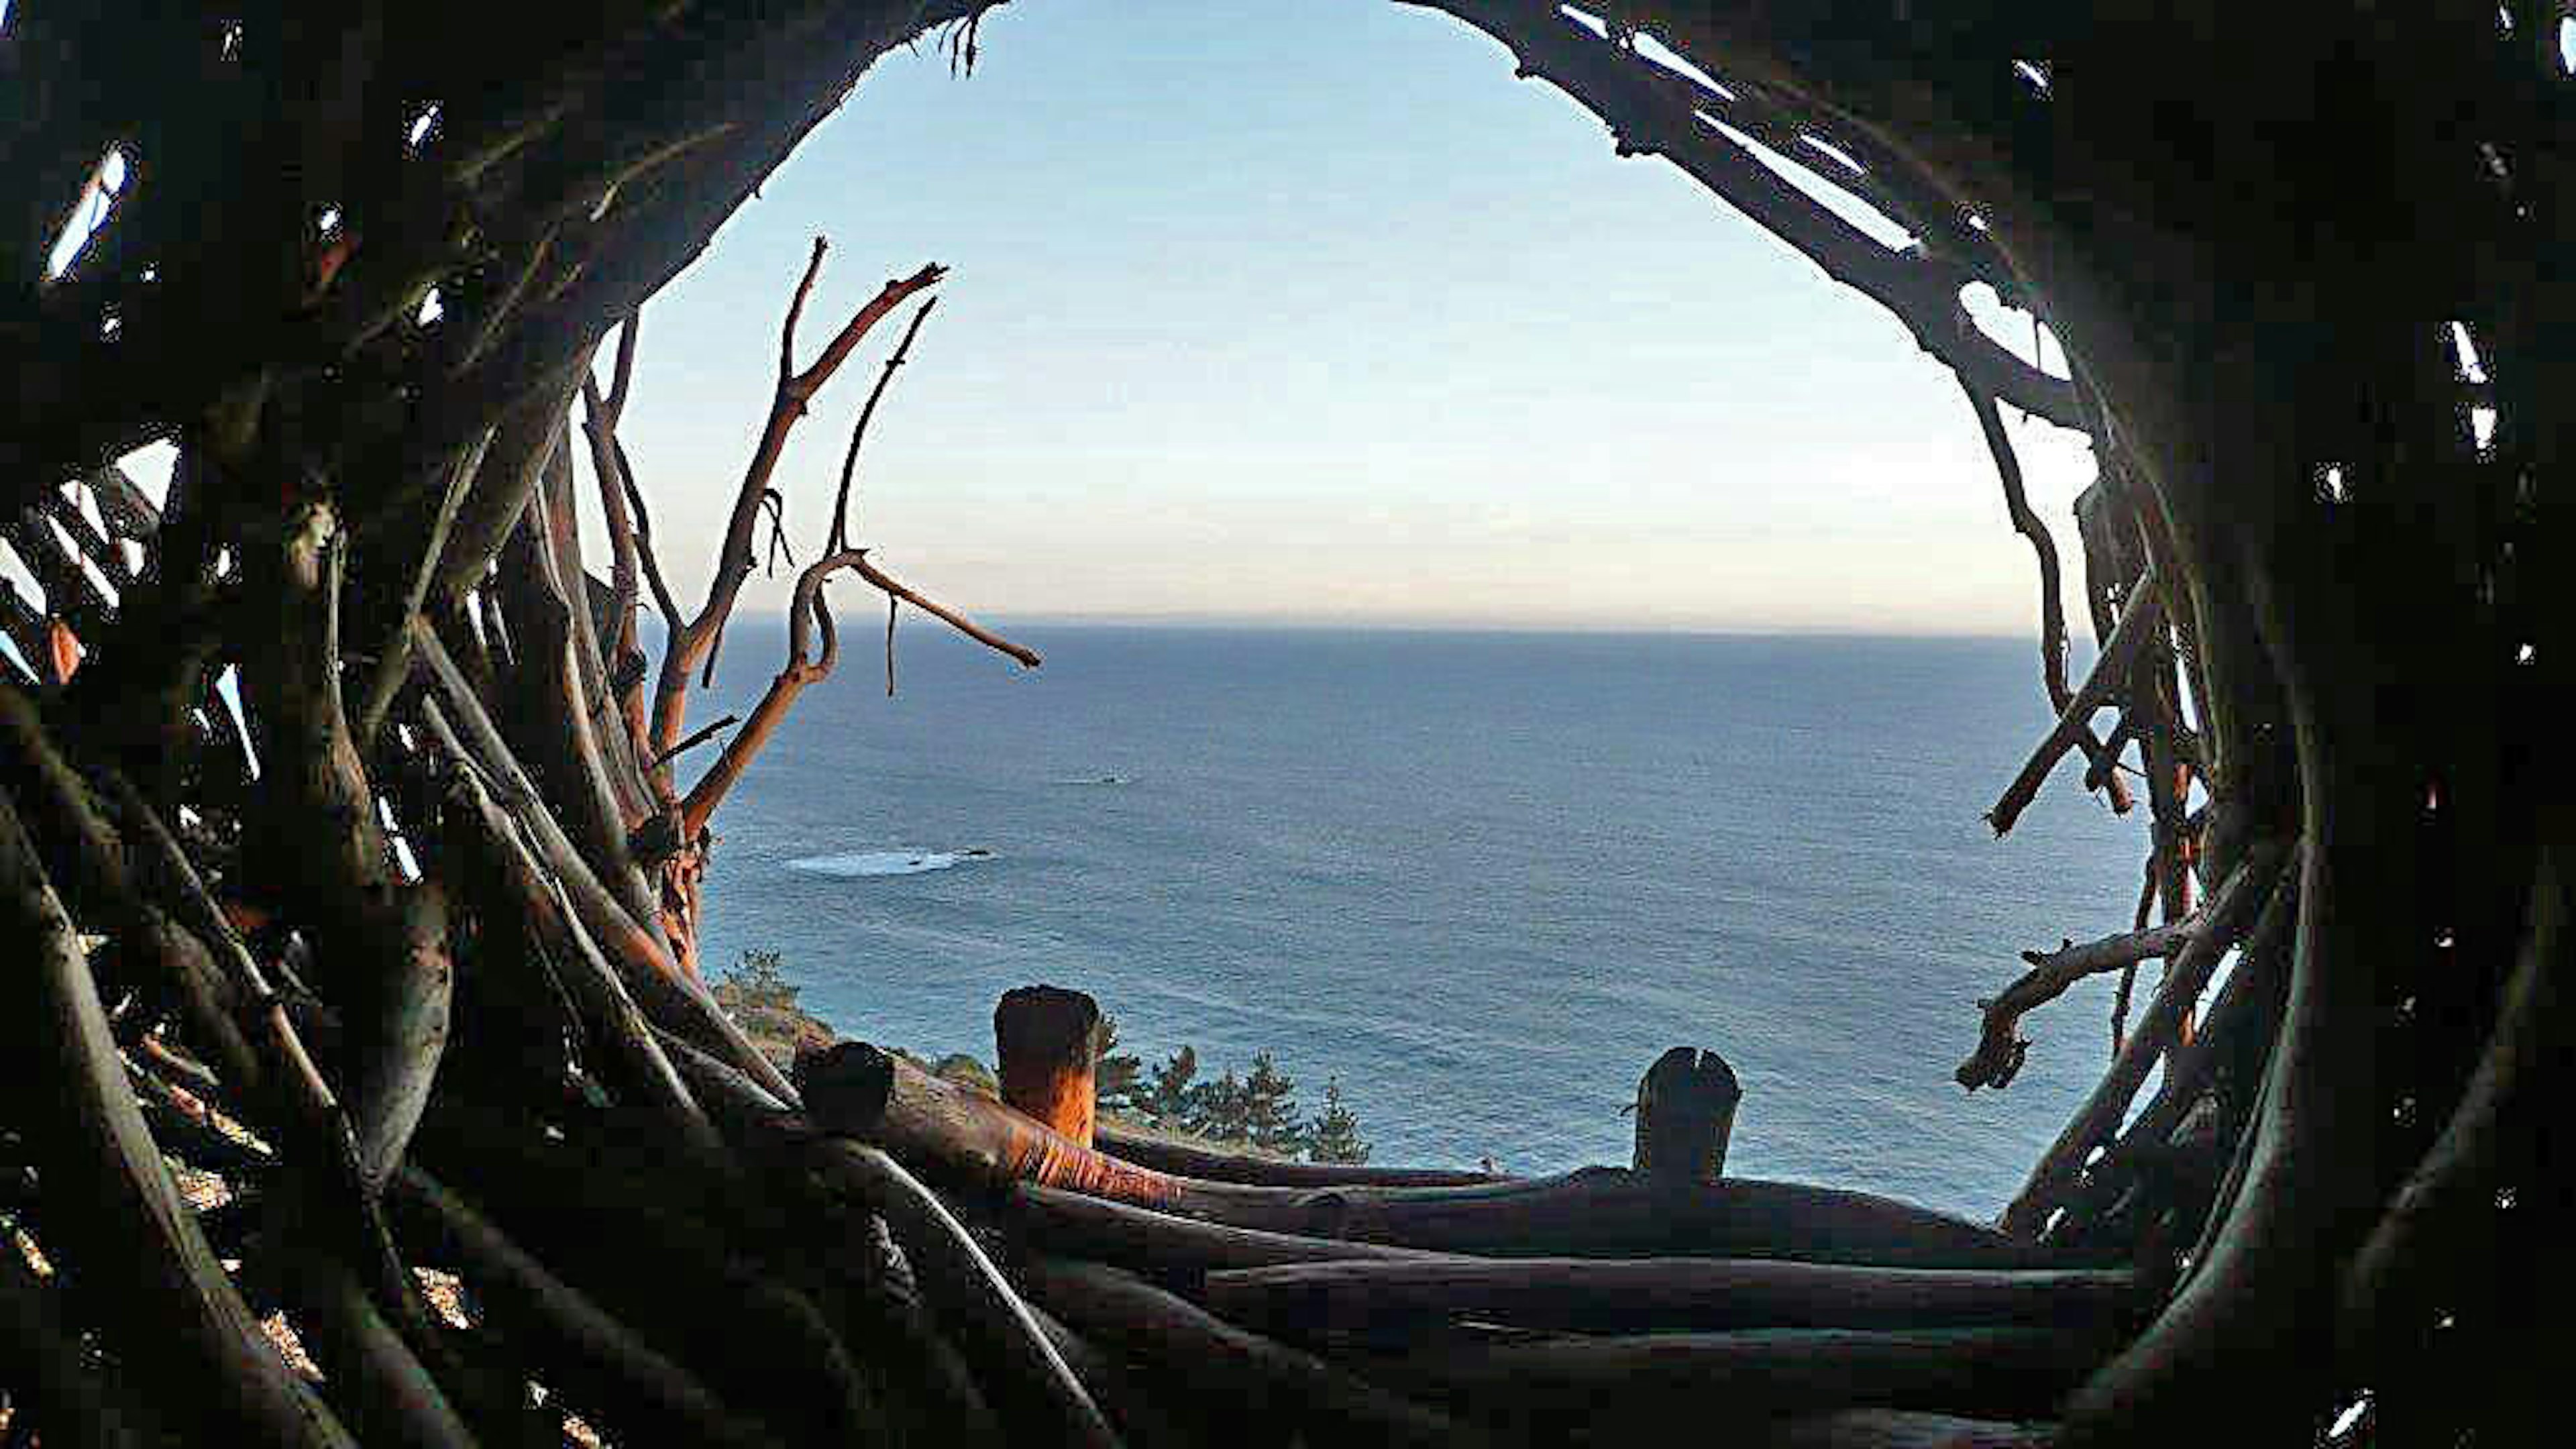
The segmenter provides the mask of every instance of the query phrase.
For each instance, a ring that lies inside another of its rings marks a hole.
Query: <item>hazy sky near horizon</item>
[[[2035,575],[1957,385],[1876,305],[1838,286],[1664,161],[1616,158],[1603,124],[1549,86],[1514,80],[1507,52],[1442,15],[1369,0],[1020,0],[987,16],[975,74],[957,77],[933,44],[888,57],[645,314],[636,390],[622,433],[655,512],[665,567],[686,604],[701,596],[722,518],[767,405],[785,302],[817,232],[833,246],[800,340],[800,364],[884,280],[936,259],[953,268],[931,320],[872,427],[861,466],[860,534],[890,570],[949,603],[998,616],[1950,633],[2035,633]],[[796,434],[778,476],[801,555],[823,526],[848,429],[901,325],[898,316],[834,380]],[[2091,473],[2080,438],[2022,423],[2033,498],[2073,557],[2069,498]],[[785,573],[754,585],[747,607],[783,606]],[[845,613],[875,608],[847,581],[833,592]]]

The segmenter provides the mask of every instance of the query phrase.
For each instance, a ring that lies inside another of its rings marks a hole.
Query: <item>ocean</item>
[[[1966,1094],[1949,1074],[1977,1040],[1977,1004],[2021,971],[2017,951],[2125,929],[2147,844],[2141,814],[2114,818],[2065,765],[2009,838],[1995,840],[1980,815],[2051,721],[2029,641],[1016,625],[1048,662],[1030,673],[914,617],[906,622],[894,698],[863,615],[835,677],[808,694],[717,816],[702,949],[711,976],[751,947],[779,951],[805,1005],[850,1037],[991,1060],[991,1007],[1008,987],[1046,981],[1091,992],[1148,1064],[1189,1042],[1208,1077],[1271,1050],[1310,1112],[1337,1079],[1380,1163],[1466,1166],[1486,1157],[1519,1174],[1629,1160],[1627,1105],[1646,1066],[1674,1044],[1720,1051],[1744,1084],[1728,1170],[1860,1187],[1983,1218],[1999,1210],[2106,1063],[2110,983],[2097,978],[2025,1023],[2035,1045],[2010,1089]],[[784,654],[777,620],[739,620],[695,723],[749,703]]]

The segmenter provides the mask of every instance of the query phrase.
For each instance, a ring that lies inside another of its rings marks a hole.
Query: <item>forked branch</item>
[[[683,730],[689,675],[703,670],[710,675],[725,625],[756,562],[754,545],[760,514],[788,438],[818,392],[842,366],[871,329],[903,301],[939,281],[945,269],[933,263],[907,277],[890,281],[840,328],[811,364],[799,370],[795,363],[795,332],[819,274],[828,243],[818,237],[795,291],[781,332],[778,374],[769,413],[738,488],[714,579],[697,615],[674,635],[662,665],[653,712],[651,756],[669,748]]]

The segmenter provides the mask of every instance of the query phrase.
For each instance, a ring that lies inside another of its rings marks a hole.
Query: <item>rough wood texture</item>
[[[1942,1270],[1839,1266],[1800,1262],[1687,1258],[1627,1260],[1441,1258],[1325,1261],[1210,1272],[1204,1290],[1209,1304],[1230,1317],[1287,1330],[1402,1338],[1444,1321],[1471,1318],[1527,1328],[1589,1333],[1628,1333],[1778,1327],[1884,1328],[1974,1325],[2099,1328],[2116,1325],[2142,1307],[2134,1275],[2116,1270]]]
[[[1087,993],[1040,985],[1012,989],[1002,996],[993,1017],[1001,1100],[1083,1147],[1093,1146],[1096,1111],[1094,1078],[1101,1013],[1097,1004]]]
[[[1919,1409],[1991,1419],[2045,1415],[2110,1349],[2101,1337],[2038,1330],[1989,1328],[1895,1331],[1808,1329],[1561,1339],[1415,1352],[1384,1361],[1380,1372],[1496,1420],[1547,1433],[1625,1434],[1695,1423],[1744,1432],[1786,1416],[1850,1407]]]
[[[1023,1181],[1198,1216],[1231,1226],[1447,1251],[1509,1256],[1707,1254],[1811,1257],[1815,1260],[1929,1266],[2018,1266],[2047,1262],[2048,1254],[1981,1226],[1882,1197],[1802,1184],[1731,1178],[1712,1184],[1669,1184],[1621,1169],[1588,1169],[1556,1177],[1458,1188],[1289,1188],[1209,1182],[1150,1171],[1085,1149],[1004,1104],[954,1086],[864,1043],[846,1043],[799,1060],[797,1077],[807,1111],[826,1130],[867,1138],[965,1181],[1000,1189]]]
[[[1134,1276],[1097,1265],[1042,1259],[1028,1263],[1024,1275],[1033,1293],[1076,1327],[1146,1358],[1166,1374],[1193,1380],[1237,1400],[1242,1409],[1270,1428],[1287,1422],[1311,1421],[1319,1431],[1354,1435],[1360,1442],[1430,1446],[1462,1443],[1461,1429],[1446,1416],[1387,1391],[1303,1351],[1246,1331]]]
[[[1656,1179],[1682,1184],[1716,1182],[1722,1175],[1737,1106],[1744,1094],[1730,1066],[1713,1051],[1675,1046],[1658,1059],[1640,1082],[1634,1107],[1634,1144],[1631,1168]]]
[[[1012,1192],[1013,1208],[1030,1238],[1064,1251],[1144,1271],[1195,1274],[1204,1270],[1258,1267],[1289,1263],[1356,1260],[1408,1260],[1439,1256],[1424,1250],[1243,1228],[1160,1212],[1135,1205],[1036,1184],[1023,1184]]]
[[[1095,1127],[1095,1144],[1100,1151],[1134,1164],[1175,1175],[1224,1182],[1290,1187],[1367,1186],[1402,1187],[1473,1186],[1507,1179],[1502,1175],[1477,1171],[1366,1165],[1302,1163],[1203,1148],[1125,1130],[1105,1122]]]

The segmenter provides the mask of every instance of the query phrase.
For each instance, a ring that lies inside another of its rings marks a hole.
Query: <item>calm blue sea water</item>
[[[1216,630],[1031,625],[1016,631],[1048,656],[1033,674],[918,623],[906,628],[899,697],[888,699],[863,625],[839,676],[808,696],[719,816],[704,946],[711,971],[753,946],[780,949],[808,1004],[849,1036],[991,1058],[990,1009],[1004,988],[1044,980],[1092,991],[1147,1060],[1194,1042],[1209,1074],[1271,1048],[1312,1100],[1337,1075],[1383,1162],[1467,1164],[1486,1154],[1523,1173],[1628,1159],[1626,1101],[1652,1058],[1676,1043],[1723,1051],[1745,1083],[1730,1167],[1865,1187],[1980,1216],[1997,1210],[2104,1064],[2108,986],[2100,981],[2042,1014],[2026,1071],[2008,1092],[1964,1094],[1948,1076],[1977,1034],[1974,1001],[2017,974],[2016,950],[2123,928],[2145,847],[2142,828],[2083,796],[2070,765],[2007,841],[1994,841],[1979,815],[2049,721],[2028,642],[1814,638]],[[719,699],[748,701],[782,655],[775,622],[749,621],[728,640]]]

